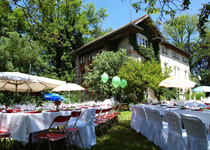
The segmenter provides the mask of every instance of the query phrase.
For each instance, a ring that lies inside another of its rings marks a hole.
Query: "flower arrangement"
[[[56,104],[57,110],[58,108],[61,103],[61,101],[59,99],[58,101],[54,101],[55,106]]]

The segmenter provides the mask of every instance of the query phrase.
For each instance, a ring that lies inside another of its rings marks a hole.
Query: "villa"
[[[75,61],[76,67],[76,77],[75,81],[77,84],[81,84],[83,80],[83,75],[86,73],[85,66],[90,64],[94,56],[107,50],[116,50],[122,48],[127,50],[127,54],[132,56],[140,60],[146,60],[141,54],[139,54],[135,48],[135,44],[142,45],[146,47],[150,47],[154,48],[155,56],[160,58],[162,68],[164,69],[165,66],[171,67],[172,71],[171,76],[176,77],[180,77],[188,79],[190,74],[189,59],[191,55],[185,51],[171,44],[165,40],[163,36],[155,25],[153,21],[149,15],[145,15],[113,31],[83,46],[75,51],[76,57]]]

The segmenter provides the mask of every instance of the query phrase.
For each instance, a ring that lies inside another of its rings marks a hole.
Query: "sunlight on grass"
[[[114,150],[118,149],[123,150],[139,150],[143,149],[150,150],[156,150],[161,149],[155,145],[154,144],[154,143],[148,141],[147,138],[142,135],[143,134],[138,133],[130,127],[131,112],[129,111],[122,111],[121,113],[123,120],[116,126],[111,127],[113,128],[109,128],[109,135],[101,136],[103,135],[97,136],[97,144],[90,149],[93,150],[99,150],[97,149],[104,150]]]

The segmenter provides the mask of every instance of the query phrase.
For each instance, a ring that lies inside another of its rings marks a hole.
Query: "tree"
[[[119,88],[117,89],[116,90],[112,84],[112,79],[113,77],[118,75],[118,72],[121,66],[125,64],[131,57],[129,56],[127,56],[126,50],[120,50],[116,52],[110,51],[105,51],[102,53],[97,55],[93,60],[90,65],[91,66],[86,66],[87,72],[88,72],[85,77],[85,81],[84,83],[87,87],[89,91],[94,91],[94,93],[98,93],[107,96],[115,95],[119,90]],[[109,79],[107,83],[103,83],[101,80],[101,76],[103,73],[107,73],[109,77]]]
[[[199,75],[201,77],[200,82],[201,85],[210,85],[210,49],[210,28],[208,27],[206,31],[207,32],[206,36],[199,39],[194,43],[194,50],[192,52],[193,55],[192,60],[191,68],[193,72],[194,77],[195,76]]]
[[[137,100],[137,102],[140,102],[144,99],[145,93],[149,90],[147,89],[156,90],[159,88],[158,85],[161,81],[167,77],[169,73],[169,70],[167,69],[166,68],[163,74],[162,71],[160,63],[156,61],[152,60],[144,62],[133,59],[134,60],[131,60],[120,68],[119,73],[119,77],[127,80],[127,85],[123,90],[127,96],[129,96],[130,99]]]
[[[198,20],[197,16],[193,15],[192,16],[187,14],[183,15],[180,15],[173,19],[171,19],[163,25],[163,33],[166,39],[167,40],[174,44],[176,46],[190,53],[193,49],[193,43],[195,43],[198,37],[198,33],[196,23]]]
[[[39,72],[40,69],[48,67],[46,66],[48,65],[43,62],[42,54],[41,56],[43,50],[39,43],[35,41],[31,41],[29,36],[28,35],[22,36],[18,33],[16,32],[7,32],[7,37],[2,36],[1,38],[0,45],[0,58],[1,62],[0,67],[0,71],[12,71],[10,72],[17,71],[27,73],[29,73],[29,69],[30,63],[33,67],[32,73],[33,72]]]
[[[39,73],[46,76],[56,78],[56,77],[66,81],[73,82],[75,73],[74,68],[74,51],[79,48],[87,42],[89,37],[95,36],[96,30],[99,36],[102,30],[98,27],[100,23],[102,23],[106,16],[105,9],[102,8],[95,12],[95,7],[93,3],[88,3],[84,6],[82,4],[82,0],[46,0],[42,1],[38,0],[29,1],[25,0],[13,0],[13,4],[24,13],[25,19],[28,23],[27,34],[31,36],[32,40],[39,41],[44,48],[42,55],[48,65],[48,68],[40,71]]]
[[[27,24],[27,22],[25,20],[24,15],[21,9],[17,9],[17,8],[12,9],[12,5],[11,7],[9,0],[4,0],[0,1],[0,33],[0,37],[3,36],[8,36],[7,33],[8,32],[13,32],[15,31],[19,33],[24,34],[26,30]]]
[[[158,0],[139,0],[139,1],[132,4],[133,8],[138,12],[139,10],[143,10],[149,14],[156,14],[160,13],[157,23],[163,22],[162,21],[162,19],[165,19],[165,16],[170,15],[171,18],[174,18],[177,12],[183,11],[190,8],[190,4],[191,4],[190,0],[181,0],[183,1],[175,0],[162,0],[164,1]],[[200,33],[202,36],[206,34],[205,30],[206,26],[205,23],[209,21],[208,20],[210,9],[210,2],[207,4],[203,4],[203,8],[200,9],[201,12],[199,16],[199,23],[198,25]],[[181,5],[179,5],[180,3],[181,1]],[[141,7],[144,6],[146,7]]]
[[[210,50],[209,52],[210,45],[210,41],[209,43],[210,37],[210,29],[209,25],[205,30],[206,32],[206,36],[202,37],[198,37],[198,30],[197,32],[198,27],[195,25],[197,21],[198,20],[196,16],[191,16],[187,14],[186,15],[182,15],[170,20],[166,23],[165,23],[163,27],[163,31],[165,38],[171,42],[175,45],[188,52],[193,56],[190,59],[190,67],[193,76],[197,76],[198,75],[202,76],[201,84],[208,85],[210,85],[210,80],[208,76],[209,75],[208,71],[210,68]]]

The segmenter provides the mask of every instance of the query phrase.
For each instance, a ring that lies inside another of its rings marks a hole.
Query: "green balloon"
[[[101,79],[103,83],[106,83],[108,80],[108,75],[105,73],[104,72],[101,76]]]
[[[124,79],[123,78],[120,82],[120,86],[123,88],[125,88],[127,85],[127,81]]]
[[[116,76],[112,79],[112,83],[115,88],[118,88],[120,84],[120,78],[117,76]]]

